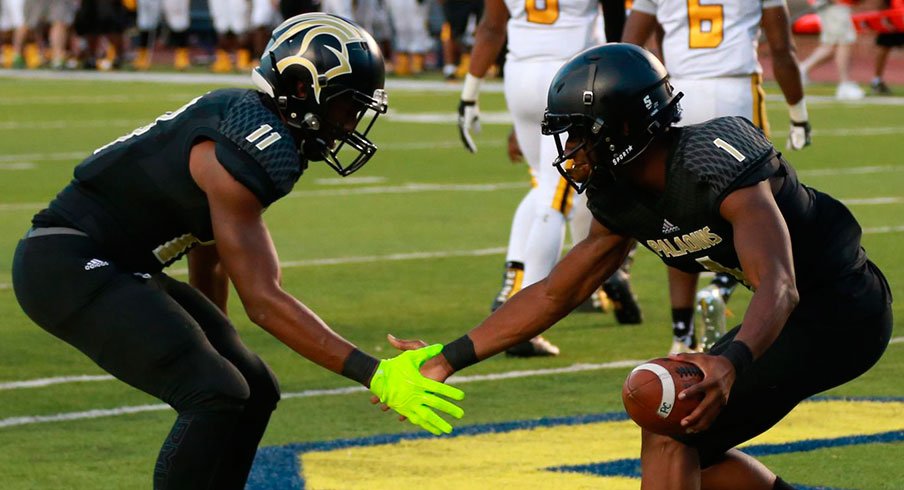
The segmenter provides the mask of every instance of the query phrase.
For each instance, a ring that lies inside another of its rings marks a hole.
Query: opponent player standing
[[[680,114],[679,99],[662,64],[647,51],[630,44],[610,44],[584,51],[560,69],[550,87],[543,133],[555,136],[560,151],[556,162],[574,185],[588,191],[588,204],[594,218],[589,236],[571,250],[544,280],[522,290],[466,335],[444,346],[442,355],[428,361],[420,371],[437,380],[538,335],[565,316],[607,276],[615,272],[636,239],[671,266],[687,271],[711,270],[729,272],[755,292],[741,325],[727,334],[706,354],[680,354],[677,358],[700,366],[705,380],[683,391],[678,397],[705,395],[697,409],[682,422],[688,433],[678,439],[642,432],[642,487],[646,490],[716,488],[785,489],[792,488],[759,462],[733,448],[772,427],[804,399],[858,377],[876,363],[887,346],[892,330],[891,292],[881,271],[867,258],[860,244],[861,228],[848,209],[833,197],[801,184],[795,171],[759,130],[741,117],[722,117],[694,126],[670,127]],[[396,341],[397,348],[418,347],[420,341]],[[663,230],[665,219],[679,230]],[[572,170],[563,168],[568,159],[575,161]]]
[[[464,81],[459,108],[459,130],[465,147],[473,153],[478,151],[470,132],[477,127],[479,117],[478,98],[481,81],[507,41],[504,90],[507,104],[514,120],[514,132],[522,153],[529,166],[532,188],[522,200],[515,213],[511,229],[502,290],[494,303],[495,308],[520,289],[536,282],[547,275],[561,255],[566,221],[572,224],[572,235],[576,242],[586,236],[590,220],[581,195],[577,197],[552,165],[556,152],[553,138],[541,135],[540,126],[545,106],[539,94],[545,94],[553,75],[562,64],[582,49],[602,43],[602,27],[599,3],[595,0],[566,0],[542,4],[523,0],[486,0],[483,17],[476,31],[469,72]],[[510,354],[519,356],[556,355],[560,350],[541,336],[509,350]],[[618,11],[623,16],[623,3],[614,1],[615,7],[607,6],[606,11]],[[621,26],[615,16],[610,25],[613,30]],[[626,297],[634,308],[633,297],[628,290]],[[627,289],[627,276],[621,277],[623,288]]]
[[[673,86],[683,93],[681,125],[693,125],[721,116],[741,116],[750,120],[768,136],[769,130],[765,107],[765,94],[762,88],[762,69],[756,56],[761,25],[770,49],[773,71],[789,107],[790,129],[787,146],[797,151],[810,143],[810,130],[800,71],[790,30],[789,15],[785,0],[730,1],[705,5],[701,0],[635,0],[625,28],[624,41],[642,46],[660,26],[664,34],[660,45]],[[669,268],[669,284],[673,326],[672,353],[693,351],[699,349],[693,327],[694,299],[698,276]],[[717,274],[710,286],[699,295],[706,305],[703,309],[724,317],[724,305],[737,283],[729,274]]]
[[[370,35],[344,19],[320,13],[297,16],[278,26],[252,78],[258,90],[228,89],[213,91],[97,150],[76,168],[74,180],[33,221],[33,227],[17,247],[13,263],[14,290],[22,309],[41,327],[75,347],[117,378],[170,404],[179,414],[160,452],[153,475],[156,489],[243,489],[259,442],[280,397],[277,381],[267,365],[244,345],[225,314],[228,279],[232,281],[250,319],[307,359],[364,385],[411,421],[436,434],[452,430],[430,407],[461,417],[461,409],[433,394],[441,393],[460,399],[462,392],[419,376],[416,366],[439,351],[440,346],[383,361],[368,356],[333,331],[316,314],[281,288],[278,258],[261,214],[271,203],[288,194],[311,160],[323,160],[344,177],[364,165],[377,149],[366,137],[377,115],[386,112],[383,57]],[[168,277],[162,270],[188,252],[191,286]],[[351,162],[339,160],[339,151],[347,146],[355,150]],[[374,117],[363,131],[356,127],[368,114]]]

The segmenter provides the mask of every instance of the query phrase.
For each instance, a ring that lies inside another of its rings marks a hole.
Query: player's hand
[[[404,352],[398,356],[380,362],[370,384],[370,389],[380,402],[393,409],[413,423],[436,435],[452,432],[452,426],[438,415],[434,410],[438,410],[460,419],[464,413],[463,409],[437,395],[442,395],[454,400],[463,400],[464,394],[461,390],[425,377],[419,371],[420,367],[429,359],[439,354],[443,346],[438,343],[430,346]]]
[[[475,134],[480,132],[479,111],[479,107],[476,101],[470,101],[460,100],[458,111],[458,126],[460,138],[466,149],[472,153],[477,153],[477,147],[472,136],[472,130]]]
[[[727,402],[736,374],[730,361],[726,357],[703,354],[679,354],[669,356],[670,359],[687,362],[694,364],[704,372],[704,380],[678,393],[679,399],[697,396],[702,393],[704,397],[696,409],[681,421],[682,426],[690,433],[695,433],[707,430]]]
[[[521,150],[513,127],[509,134],[507,144],[507,152],[509,160],[513,163],[518,163],[524,160],[522,151]]]
[[[421,366],[420,371],[422,375],[439,382],[444,382],[453,371],[443,356],[439,355],[430,359]],[[414,350],[429,346],[422,340],[412,340],[398,339],[391,334],[387,334],[387,340],[392,346],[401,351]],[[380,404],[379,398],[375,396],[371,396],[371,404]],[[381,404],[380,409],[387,412],[391,408],[385,404]],[[399,420],[403,422],[407,418],[400,415]]]
[[[786,148],[793,150],[800,150],[811,144],[811,127],[808,121],[796,122],[792,120],[787,141]]]

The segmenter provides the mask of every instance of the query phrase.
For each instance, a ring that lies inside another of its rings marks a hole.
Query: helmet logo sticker
[[[355,27],[349,23],[331,16],[313,16],[289,28],[273,41],[270,51],[275,50],[287,40],[299,33],[304,32],[301,42],[296,55],[286,57],[277,62],[276,67],[277,71],[281,73],[289,66],[300,65],[309,71],[311,75],[313,93],[317,102],[320,103],[320,95],[322,87],[328,83],[332,78],[353,72],[349,60],[348,44],[366,42]],[[331,61],[336,64],[328,69],[320,74],[316,65],[308,58],[304,56],[311,44],[319,36],[330,36],[337,40],[338,47],[324,45],[336,57]]]

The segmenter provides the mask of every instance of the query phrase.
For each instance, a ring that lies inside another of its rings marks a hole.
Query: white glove
[[[808,121],[796,122],[792,120],[786,146],[788,149],[795,150],[800,150],[811,144],[811,128]]]
[[[469,101],[461,100],[458,109],[458,126],[460,138],[466,149],[472,153],[477,153],[477,147],[470,132],[479,133],[481,129],[479,118],[479,107],[476,101]]]

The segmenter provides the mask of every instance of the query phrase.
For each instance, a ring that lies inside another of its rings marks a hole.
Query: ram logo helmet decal
[[[304,32],[297,54],[285,57],[277,62],[276,68],[279,73],[283,73],[290,66],[299,65],[310,71],[315,99],[320,104],[320,95],[322,87],[334,77],[353,72],[349,59],[348,45],[353,43],[367,42],[356,27],[342,19],[328,15],[312,15],[308,14],[304,20],[291,25],[292,19],[287,20],[283,25],[290,24],[272,43],[268,51],[272,51],[300,32]],[[314,39],[320,36],[331,36],[337,40],[338,48],[327,45],[326,48],[335,55],[335,65],[328,69],[323,73],[319,73],[317,68],[312,61],[304,56]]]

